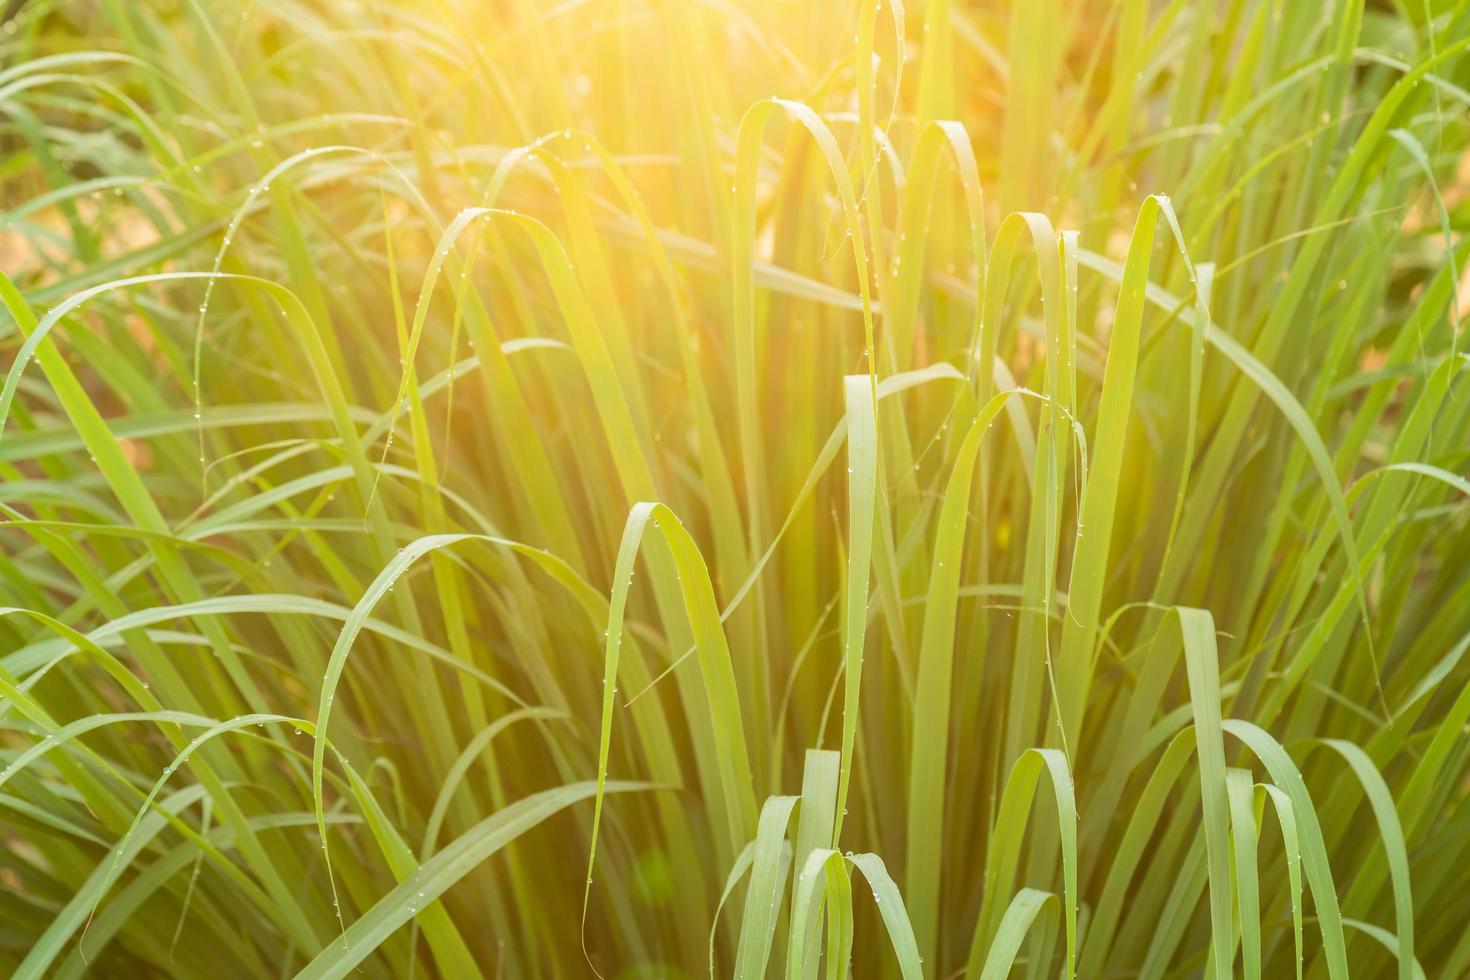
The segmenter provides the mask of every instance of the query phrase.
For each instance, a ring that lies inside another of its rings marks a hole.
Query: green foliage
[[[363,0],[31,0],[4,5],[0,66],[0,973],[39,976],[790,976],[1460,977],[1470,973],[1470,435],[1463,318],[1470,295],[1470,2],[1104,0],[1001,3]]]

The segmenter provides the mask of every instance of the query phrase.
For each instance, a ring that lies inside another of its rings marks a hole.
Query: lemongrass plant
[[[1015,0],[1011,3],[440,0],[12,0],[0,14],[0,269],[0,971],[17,977],[156,976],[1057,977],[1461,977],[1470,973],[1470,580],[1466,229],[1470,222],[1470,4],[1463,0]]]

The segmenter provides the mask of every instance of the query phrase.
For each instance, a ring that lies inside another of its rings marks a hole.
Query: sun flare
[[[1470,343],[1470,0],[8,0],[0,9],[0,973],[17,977],[606,977],[1199,978],[1470,977]]]

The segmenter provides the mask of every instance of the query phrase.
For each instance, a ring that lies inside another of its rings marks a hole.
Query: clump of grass
[[[1470,588],[1464,316],[1470,192],[1470,7],[1463,2],[879,4],[304,2],[69,3],[10,3],[0,40],[0,302],[0,512],[0,968],[14,976],[380,976],[874,976],[1463,976],[1469,969]]]

